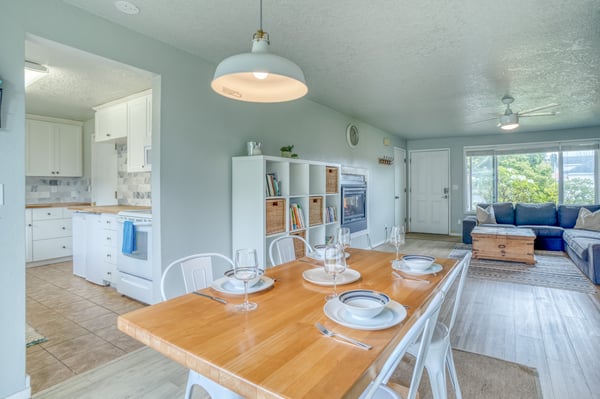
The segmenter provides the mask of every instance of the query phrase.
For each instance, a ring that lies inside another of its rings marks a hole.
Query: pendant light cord
[[[259,29],[261,32],[263,31],[262,26],[262,0],[259,0]]]

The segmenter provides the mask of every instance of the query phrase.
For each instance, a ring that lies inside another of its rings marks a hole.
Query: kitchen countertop
[[[26,204],[26,208],[43,208],[62,207],[83,206],[91,206],[91,204],[90,203],[80,202],[62,202],[58,203],[42,203],[30,204]]]
[[[74,211],[90,213],[108,213],[117,214],[122,211],[137,210],[148,210],[152,207],[144,206],[135,206],[121,205],[99,206],[93,206],[88,204],[86,205],[69,206],[68,208]]]

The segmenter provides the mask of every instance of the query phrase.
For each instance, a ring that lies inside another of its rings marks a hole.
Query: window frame
[[[513,155],[546,152],[554,152],[558,153],[558,203],[562,205],[564,198],[564,187],[563,152],[594,150],[594,204],[600,203],[600,140],[594,139],[591,140],[581,140],[525,143],[481,146],[465,146],[463,149],[463,181],[467,184],[463,191],[464,196],[463,201],[463,211],[467,214],[471,214],[475,213],[475,209],[470,209],[471,205],[472,189],[472,179],[469,170],[472,175],[472,163],[469,165],[470,157],[488,155],[492,156],[492,194],[493,198],[492,202],[497,202],[498,194],[498,155]]]

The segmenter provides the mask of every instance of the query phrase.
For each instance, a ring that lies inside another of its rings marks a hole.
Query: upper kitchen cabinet
[[[26,124],[26,176],[73,177],[81,177],[83,173],[82,148],[82,124],[79,122],[27,115]]]
[[[96,141],[106,141],[127,137],[127,166],[128,172],[143,172],[152,170],[150,164],[152,113],[152,90],[145,91],[93,108],[96,112],[95,119]]]
[[[115,139],[127,137],[127,103],[120,103],[118,104],[95,107],[95,142],[107,141]]]
[[[137,99],[133,100],[128,103],[128,139],[127,148],[128,152],[127,163],[129,172],[142,172],[151,170],[150,157],[150,153],[152,136],[151,132],[152,120],[152,100],[150,94]]]

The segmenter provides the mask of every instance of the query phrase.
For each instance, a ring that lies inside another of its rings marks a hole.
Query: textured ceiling
[[[49,67],[49,73],[43,78],[26,87],[26,113],[83,121],[93,118],[94,114],[92,107],[145,90],[151,87],[151,74],[144,71],[36,37],[29,37],[25,43],[25,49],[26,59]]]
[[[367,1],[345,0],[265,0],[263,26],[271,35],[271,51],[294,61],[303,69],[309,88],[308,98],[406,138],[415,138],[489,134],[497,134],[496,120],[481,121],[504,112],[501,97],[507,93],[516,98],[512,109],[517,111],[560,102],[557,116],[522,118],[519,131],[535,131],[600,125],[600,0],[504,0],[426,0],[420,1],[394,0]],[[215,64],[227,56],[249,51],[251,38],[258,25],[258,1],[236,0],[130,0],[142,10],[138,15],[126,15],[117,11],[112,0],[64,0],[71,4],[121,25],[197,55]]]

